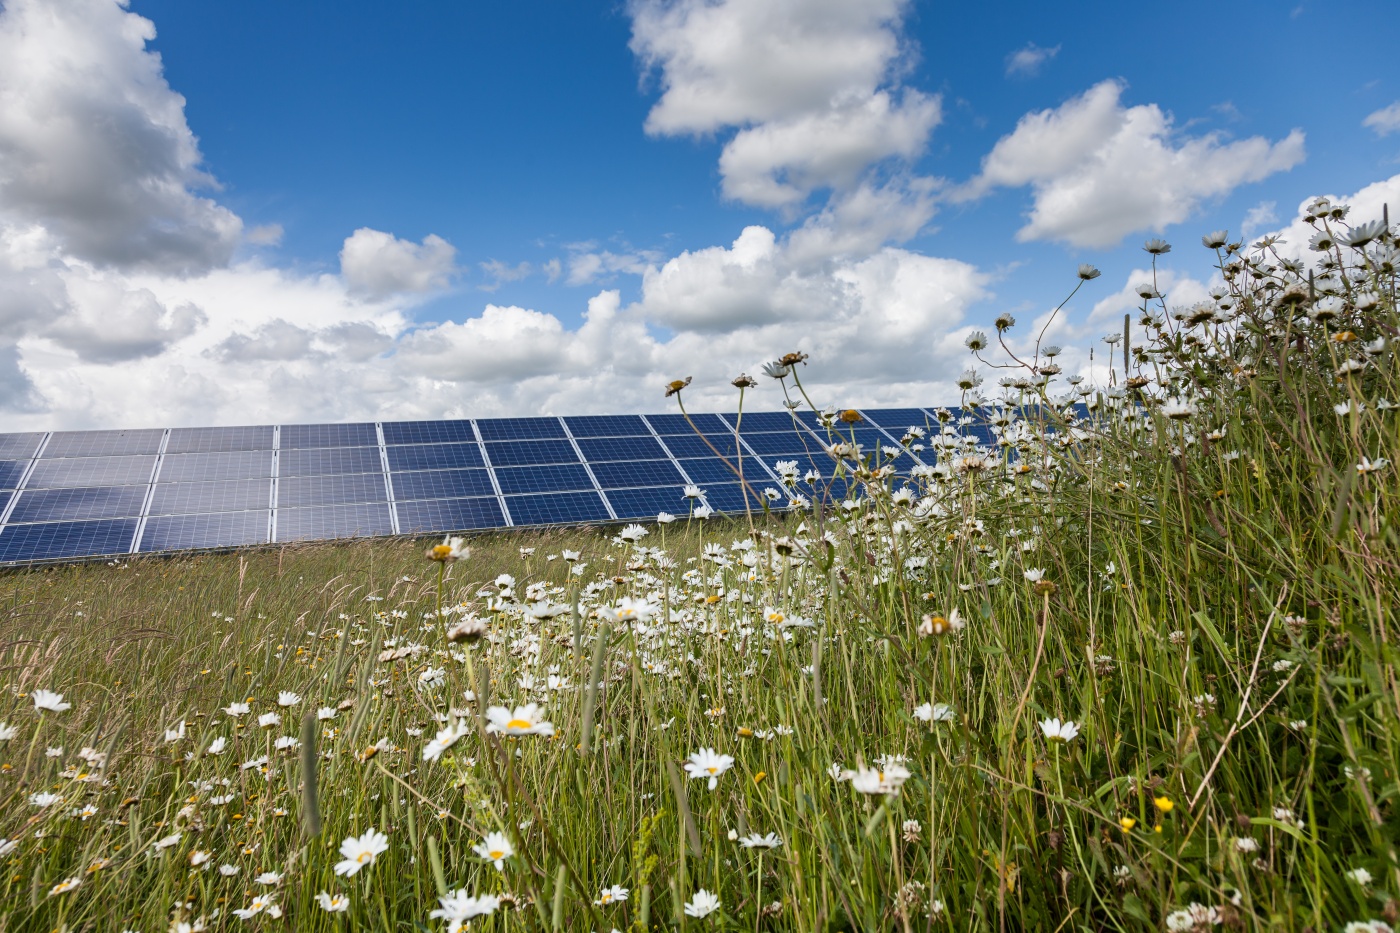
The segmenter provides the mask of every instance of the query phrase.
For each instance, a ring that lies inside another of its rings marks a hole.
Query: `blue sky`
[[[1288,225],[1311,194],[1399,198],[1400,84],[1387,3],[952,5],[894,0],[638,0],[632,3],[343,3],[8,0],[0,3],[0,97],[20,112],[0,122],[0,286],[11,286],[0,317],[10,348],[0,360],[0,403],[16,428],[658,410],[665,378],[696,374],[698,401],[724,405],[724,377],[799,346],[814,354],[808,377],[836,401],[861,404],[946,401],[964,333],[1010,308],[1030,322],[1055,303],[1083,261],[1104,271],[1055,332],[1067,345],[1089,347],[1144,262],[1142,238],[1159,233],[1176,244],[1167,280],[1182,303],[1201,295],[1211,273],[1198,236],[1221,227],[1255,236]]]

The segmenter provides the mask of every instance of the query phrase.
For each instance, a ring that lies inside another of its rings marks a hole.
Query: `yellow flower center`
[[[501,850],[493,850],[489,853],[492,860],[500,860],[506,858],[505,853]]]
[[[357,857],[357,862],[362,863],[373,859],[373,853],[367,851],[360,853]]]
[[[706,769],[711,775],[717,774],[718,770],[715,766],[711,766]]]
[[[526,719],[511,719],[507,724],[507,729],[528,729],[532,727],[532,723]]]

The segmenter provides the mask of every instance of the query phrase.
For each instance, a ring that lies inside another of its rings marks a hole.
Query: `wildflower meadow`
[[[1211,302],[1178,309],[1143,285],[1141,309],[1097,347],[1093,380],[1061,371],[1059,350],[1017,330],[1009,314],[971,336],[960,404],[908,429],[901,442],[929,465],[897,477],[887,449],[862,450],[847,433],[860,416],[821,397],[819,366],[795,351],[734,384],[741,408],[761,378],[797,411],[821,412],[830,469],[806,475],[776,463],[784,488],[748,477],[754,508],[743,516],[676,515],[655,523],[417,541],[386,539],[10,571],[0,581],[0,930],[597,931],[1266,930],[1387,931],[1400,920],[1400,687],[1396,677],[1400,418],[1394,228],[1320,199],[1308,208],[1315,235],[1300,261],[1269,240],[1246,245],[1214,232],[1196,250],[1218,268]],[[1099,273],[1086,265],[1065,289],[1078,301]],[[665,390],[684,409],[688,379]],[[853,483],[847,497],[828,494],[833,478]]]

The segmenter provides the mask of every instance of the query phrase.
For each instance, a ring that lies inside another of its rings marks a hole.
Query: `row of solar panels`
[[[796,461],[800,476],[813,469],[830,481],[834,463],[823,447],[833,438],[812,413],[760,412],[737,415],[700,414],[689,422],[681,415],[580,416],[438,421],[0,434],[0,564],[365,536],[651,519],[663,510],[683,516],[698,502],[684,498],[684,486],[695,483],[705,490],[704,503],[720,513],[759,507],[733,475],[742,448],[744,476],[755,489],[782,488],[772,467],[779,459]],[[938,426],[929,410],[911,408],[864,411],[865,422],[841,426],[841,437],[873,450],[894,448],[907,426]],[[891,461],[903,473],[920,461],[906,452]],[[848,490],[837,480],[826,493],[840,499]]]

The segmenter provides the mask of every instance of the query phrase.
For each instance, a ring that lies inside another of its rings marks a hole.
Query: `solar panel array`
[[[626,415],[0,434],[0,564],[7,564],[341,538],[654,519],[662,510],[683,516],[698,502],[683,495],[692,483],[706,490],[702,503],[723,514],[759,508],[728,466],[741,464],[752,489],[782,488],[773,466],[778,460],[796,461],[800,475],[816,470],[837,500],[847,494],[843,481],[832,481],[834,462],[824,449],[830,437],[812,412],[747,412],[736,440],[735,414],[682,415]],[[841,432],[867,449],[896,447],[906,427],[938,426],[931,409],[863,410],[864,421]],[[920,461],[907,451],[891,462],[903,473]]]

